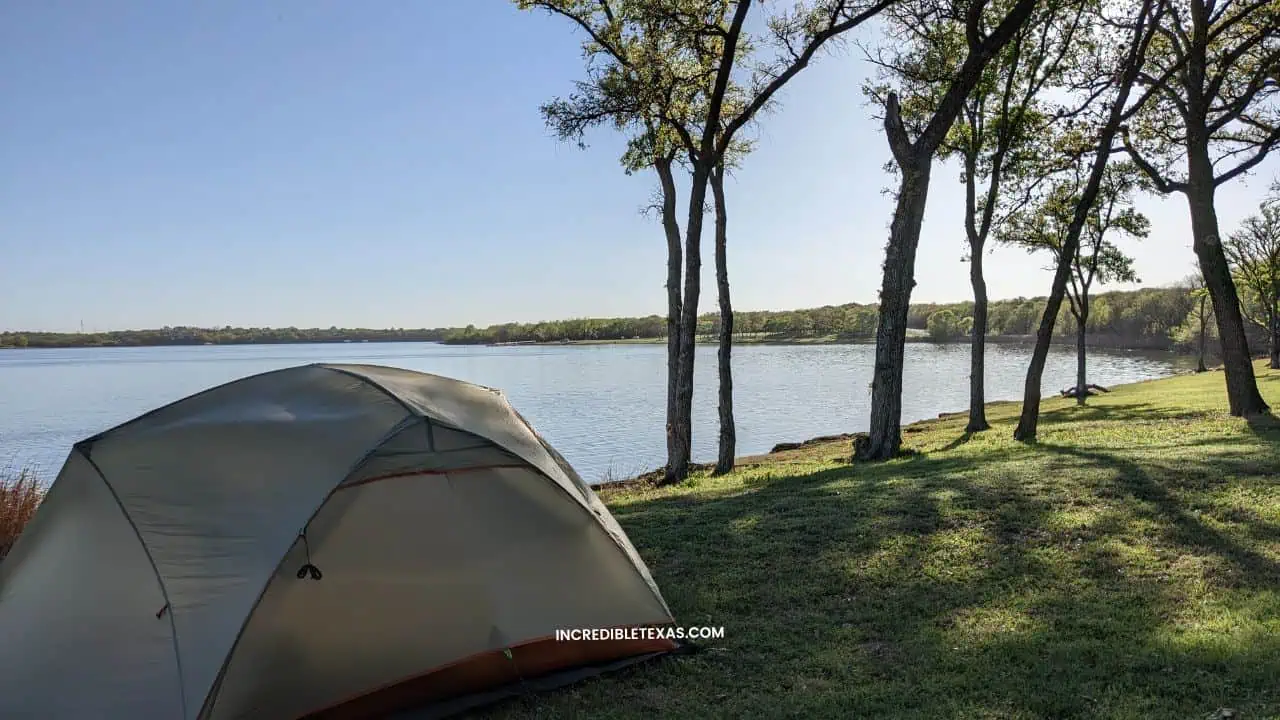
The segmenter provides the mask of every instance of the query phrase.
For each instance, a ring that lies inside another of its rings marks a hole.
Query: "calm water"
[[[436,373],[502,389],[516,407],[592,483],[607,474],[626,475],[661,466],[665,459],[664,421],[665,345],[633,345],[486,347],[371,343],[357,344],[80,349],[0,351],[0,464],[36,466],[47,478],[55,474],[73,443],[156,407],[216,384],[264,371],[313,362],[352,362],[381,364]],[[763,453],[779,442],[866,429],[873,345],[830,345],[822,346],[741,346],[734,353],[739,454]],[[908,344],[902,419],[909,422],[967,408],[968,346]],[[1090,381],[1107,385],[1166,375],[1185,365],[1185,359],[1166,354],[1097,351],[1092,353]],[[715,348],[707,346],[698,351],[694,417],[694,461],[712,461],[716,453]],[[987,388],[991,400],[1019,398],[1030,347],[989,345]],[[1046,393],[1074,384],[1074,355],[1068,347],[1053,350],[1045,375]]]

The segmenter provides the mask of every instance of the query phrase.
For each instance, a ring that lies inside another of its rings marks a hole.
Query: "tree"
[[[673,28],[666,11],[683,9],[670,4],[603,0],[597,4],[570,0],[516,0],[521,9],[540,9],[569,18],[589,36],[583,45],[589,79],[577,83],[577,92],[567,99],[556,99],[542,107],[544,117],[562,139],[582,140],[585,130],[607,122],[632,133],[621,162],[629,174],[651,166],[659,178],[659,198],[653,205],[660,215],[668,250],[666,287],[668,303],[667,322],[668,368],[666,430],[668,457],[666,481],[681,480],[687,471],[691,437],[683,428],[685,387],[684,364],[692,362],[692,354],[685,351],[687,334],[696,334],[698,277],[701,265],[698,247],[683,248],[679,219],[674,167],[688,158],[686,138],[692,138],[695,112],[706,103],[703,56],[683,46],[684,35]],[[704,179],[701,198],[690,197],[690,215],[700,236],[705,187]],[[717,71],[712,89],[720,88],[720,103],[716,105],[715,128],[728,86],[721,87]],[[714,24],[718,41],[724,45],[723,25]],[[741,22],[733,27],[735,52]]]
[[[1079,199],[1085,169],[1078,164],[1071,178],[1056,181],[1041,202],[1029,211],[1014,218],[1000,231],[1002,239],[1022,246],[1032,251],[1043,250],[1050,252],[1056,264],[1068,262],[1071,269],[1066,293],[1069,311],[1076,324],[1077,364],[1076,397],[1078,404],[1085,405],[1087,394],[1087,333],[1091,307],[1091,290],[1094,284],[1103,285],[1112,282],[1138,282],[1131,259],[1108,238],[1115,233],[1140,238],[1149,236],[1150,221],[1133,207],[1133,194],[1139,189],[1141,178],[1136,167],[1129,163],[1113,164],[1107,166],[1074,252],[1070,257],[1064,257],[1066,241]]]
[[[1210,316],[1212,310],[1209,304],[1210,299],[1208,292],[1204,287],[1203,278],[1197,273],[1184,280],[1181,286],[1193,303],[1182,323],[1171,331],[1171,337],[1180,344],[1195,347],[1197,351],[1197,373],[1207,372],[1206,362],[1207,340],[1215,335]]]
[[[935,341],[948,341],[956,339],[964,334],[962,323],[950,310],[940,310],[931,314],[927,320],[926,328],[930,338]]]
[[[1274,198],[1260,204],[1258,214],[1247,217],[1238,230],[1230,235],[1222,246],[1228,262],[1233,271],[1236,283],[1242,287],[1246,302],[1242,304],[1242,314],[1267,333],[1271,369],[1280,369],[1280,209]]]
[[[877,100],[883,98],[883,123],[899,181],[886,251],[880,297],[869,435],[859,441],[855,456],[868,460],[887,459],[897,454],[901,444],[901,396],[906,332],[916,253],[925,210],[932,163],[971,91],[981,82],[986,66],[1030,18],[1037,0],[1018,0],[1004,13],[990,13],[987,0],[969,0],[968,4],[937,0],[905,0],[888,11],[887,47],[881,50],[879,65],[910,70],[895,76],[904,98],[927,105],[928,109],[903,111],[898,90],[870,86],[866,91]],[[955,53],[933,52],[925,54],[923,67],[912,67],[910,38],[924,34],[928,48],[954,47]]]
[[[1007,193],[1005,176],[1036,175],[1039,137],[1054,119],[1046,114],[1040,92],[1054,79],[1070,52],[1084,11],[1084,4],[1054,1],[1042,3],[986,68],[981,79],[965,99],[959,116],[936,153],[941,160],[957,156],[961,161],[961,179],[965,186],[964,224],[971,285],[974,299],[968,432],[978,432],[990,428],[985,416],[985,347],[988,330],[988,296],[982,259],[990,232],[1026,202],[1027,192]],[[901,101],[902,111],[926,114],[932,110],[929,94],[936,91],[927,74],[963,43],[960,27],[952,26],[939,33],[918,33],[910,36],[908,53],[893,57],[881,67],[915,93]]]
[[[1124,123],[1140,110],[1153,95],[1153,88],[1139,93],[1132,104],[1130,99],[1149,47],[1159,29],[1158,20],[1165,11],[1166,0],[1143,0],[1138,8],[1100,6],[1089,24],[1089,37],[1081,45],[1083,50],[1064,85],[1066,90],[1084,98],[1069,114],[1073,123],[1063,133],[1060,148],[1066,158],[1092,157],[1087,178],[1076,200],[1071,220],[1064,237],[1052,284],[1036,334],[1036,342],[1024,383],[1022,408],[1013,438],[1026,442],[1034,441],[1037,436],[1043,374],[1059,313],[1072,273],[1072,260],[1078,251],[1080,238],[1101,188],[1116,137]]]
[[[744,30],[752,0],[516,0],[521,8],[540,8],[570,19],[587,33],[588,82],[578,84],[579,94],[551,104],[543,110],[564,137],[580,138],[585,129],[608,121],[621,128],[644,127],[629,149],[628,167],[653,166],[661,178],[663,223],[668,242],[668,311],[669,318],[667,432],[668,459],[663,483],[679,482],[688,475],[691,449],[693,378],[701,277],[701,241],[708,186],[718,182],[721,195],[724,168],[732,162],[740,131],[771,105],[777,92],[809,64],[827,43],[875,16],[896,0],[816,0],[764,19],[769,37],[762,43]],[[736,452],[733,427],[731,366],[732,315],[726,266],[717,267],[717,283],[721,296],[720,402],[721,434],[717,473],[731,470]],[[672,164],[679,158],[691,175],[681,266]],[[749,62],[758,44],[769,45],[775,52],[769,60]],[[718,203],[720,220],[724,219],[724,204]]]
[[[717,344],[718,376],[718,408],[719,430],[717,463],[713,472],[719,474],[727,473],[733,469],[736,457],[736,425],[733,412],[733,385],[731,365],[732,343],[734,324],[727,265],[727,211],[724,188],[725,164],[721,162],[714,167],[710,177],[715,213],[715,231],[714,246],[719,316]]]
[[[874,335],[878,321],[878,314],[875,307],[871,306],[863,306],[848,310],[848,333],[854,336],[865,337]]]
[[[1237,292],[1219,233],[1214,197],[1218,187],[1252,170],[1280,141],[1280,111],[1272,102],[1277,90],[1275,74],[1280,57],[1280,21],[1275,3],[1270,0],[1173,0],[1160,22],[1160,43],[1154,44],[1141,80],[1159,92],[1123,137],[1126,151],[1163,194],[1181,193],[1188,199],[1194,248],[1215,311],[1231,415],[1246,416],[1265,412],[1269,409],[1258,390]]]

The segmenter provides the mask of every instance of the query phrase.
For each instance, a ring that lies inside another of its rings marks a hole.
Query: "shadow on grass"
[[[889,462],[779,473],[723,491],[620,503],[613,512],[645,558],[681,625],[725,626],[726,636],[706,652],[647,665],[614,679],[590,682],[564,693],[513,701],[492,711],[492,717],[688,717],[1097,718],[1203,717],[1229,706],[1252,718],[1280,712],[1280,636],[1272,619],[1280,610],[1280,569],[1274,544],[1280,529],[1228,500],[1235,490],[1279,505],[1280,452],[1263,437],[1242,451],[1237,441],[1201,441],[1193,459],[1137,460],[1105,452],[1046,444],[923,454]],[[1115,420],[1128,410],[1103,407],[1097,411]]]
[[[1246,586],[1261,589],[1280,589],[1280,562],[1260,554],[1209,525],[1199,512],[1189,508],[1185,500],[1175,497],[1168,485],[1178,486],[1180,473],[1168,467],[1162,469],[1169,474],[1164,481],[1155,481],[1143,466],[1110,453],[1098,452],[1060,446],[1043,446],[1048,452],[1069,456],[1113,470],[1116,487],[1138,501],[1133,515],[1150,520],[1162,530],[1169,545],[1211,552],[1231,563]],[[1198,485],[1208,481],[1224,482],[1223,478],[1240,475],[1239,468],[1233,458],[1227,457],[1212,463],[1212,467],[1200,468],[1205,474],[1196,479]],[[1280,475],[1280,458],[1276,458],[1265,468],[1250,464],[1248,470]]]
[[[1200,419],[1215,413],[1209,409],[1202,410],[1162,406],[1145,403],[1112,404],[1103,402],[1087,404],[1083,406],[1074,404],[1041,413],[1040,420],[1041,424],[1098,421],[1143,422]]]
[[[1280,382],[1280,370],[1267,368],[1256,373],[1256,380],[1260,383],[1269,383]]]
[[[1248,426],[1252,431],[1273,441],[1280,442],[1280,418],[1278,418],[1271,412],[1253,415],[1245,418]]]
[[[955,449],[969,442],[973,438],[974,433],[970,431],[966,431],[941,449],[943,452]],[[990,428],[988,430],[983,432],[990,432]]]

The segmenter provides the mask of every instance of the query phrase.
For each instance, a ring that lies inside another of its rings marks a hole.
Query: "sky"
[[[623,139],[608,128],[590,134],[586,150],[556,140],[541,122],[539,104],[570,93],[583,72],[579,34],[563,19],[518,10],[506,0],[433,0],[224,2],[9,0],[0,6],[0,330],[98,331],[166,326],[435,327],[593,316],[631,316],[665,312],[665,243],[658,221],[639,212],[657,186],[652,172],[625,175],[619,163]],[[730,277],[736,309],[764,311],[876,300],[891,207],[883,165],[890,157],[882,131],[859,89],[870,69],[853,49],[823,55],[781,93],[779,106],[752,131],[759,146],[727,184]],[[918,257],[913,302],[958,301],[971,298],[963,252],[963,191],[955,166],[938,165],[934,176]],[[1152,220],[1151,238],[1126,244],[1144,285],[1166,285],[1195,271],[1185,199],[1178,195],[1139,203]],[[1050,283],[1046,257],[1000,248],[986,260],[992,298],[1045,295]],[[1218,211],[1224,233],[1253,211],[1277,170],[1270,159],[1254,175],[1219,190]],[[709,232],[705,245],[703,311],[716,308]]]

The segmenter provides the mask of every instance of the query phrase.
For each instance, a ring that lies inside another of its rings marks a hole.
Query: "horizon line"
[[[148,332],[183,329],[206,330],[319,330],[392,332],[397,331],[438,331],[464,329],[469,326],[479,329],[509,325],[533,325],[580,320],[597,320],[604,321],[666,317],[666,311],[637,315],[595,316],[585,315],[528,321],[507,321],[480,326],[475,324],[409,327],[359,327],[317,326],[305,327],[293,325],[283,326],[219,325],[168,325],[156,327],[136,327],[86,331],[82,330],[46,330],[36,329],[0,330],[0,334],[13,335],[36,334],[83,335],[96,335],[113,333]],[[741,310],[735,308],[733,313],[779,313],[812,311],[826,308],[861,307],[875,307],[880,303],[851,301],[843,303],[794,308]],[[1163,284],[1137,288],[1109,290],[1090,294],[1093,299],[1108,295],[1131,293],[1157,289],[1171,289],[1180,287],[1179,281],[1173,281]],[[949,306],[971,304],[975,301],[970,298],[957,301],[911,301],[910,306],[930,305]],[[989,304],[1012,301],[1038,301],[1047,299],[1048,295],[1038,295],[1030,297],[1020,296],[987,299]],[[718,309],[699,313],[698,317],[718,317]]]

